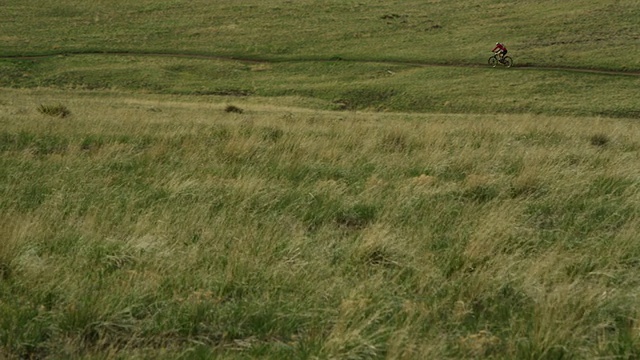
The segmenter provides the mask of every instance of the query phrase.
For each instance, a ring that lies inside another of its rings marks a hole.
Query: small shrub
[[[65,105],[61,104],[49,105],[41,104],[38,108],[38,112],[39,112],[45,115],[56,117],[64,118],[72,114],[71,112]]]
[[[244,110],[236,106],[232,105],[227,105],[225,109],[225,112],[232,113],[236,113],[241,114],[245,111]]]
[[[396,19],[406,16],[407,15],[401,15],[393,13],[391,14],[385,14],[379,18],[385,20]]]
[[[83,151],[90,151],[95,150],[100,148],[104,145],[105,141],[104,140],[101,136],[93,135],[89,135],[84,138],[80,144],[80,149]]]
[[[11,274],[11,268],[8,261],[0,258],[0,280],[8,280]]]
[[[591,145],[596,146],[606,146],[610,141],[609,137],[605,134],[595,134],[590,137],[590,141]]]
[[[337,213],[335,220],[337,224],[346,228],[353,229],[355,230],[364,228],[375,220],[377,210],[375,206],[369,205],[358,204],[350,208],[343,209]]]
[[[485,203],[491,201],[499,196],[499,190],[496,186],[490,185],[476,185],[464,191],[461,195],[463,199],[478,203]]]

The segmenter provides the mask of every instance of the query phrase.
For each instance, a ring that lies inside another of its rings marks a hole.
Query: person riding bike
[[[498,60],[502,63],[504,61],[504,57],[505,57],[508,51],[504,44],[497,42],[496,45],[492,51],[492,52],[497,53],[496,50],[499,50],[500,58],[500,60]]]

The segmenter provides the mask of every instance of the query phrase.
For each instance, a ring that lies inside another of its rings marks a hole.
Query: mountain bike
[[[488,63],[490,65],[495,68],[498,64],[502,64],[502,65],[507,67],[508,68],[512,66],[513,64],[513,59],[509,56],[505,56],[504,58],[500,58],[499,53],[494,53],[494,55],[489,58]]]

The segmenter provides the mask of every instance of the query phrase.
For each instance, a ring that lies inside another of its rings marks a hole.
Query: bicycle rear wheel
[[[503,59],[503,61],[504,65],[508,68],[512,66],[513,64],[513,59],[511,57],[507,56]]]
[[[498,63],[497,57],[495,56],[493,56],[488,59],[488,64],[493,67],[497,67],[496,66]]]

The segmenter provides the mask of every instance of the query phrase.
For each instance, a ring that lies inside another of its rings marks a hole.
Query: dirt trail
[[[405,65],[421,67],[444,67],[477,68],[488,67],[487,65],[481,64],[457,64],[431,63],[415,61],[362,59],[336,58],[325,59],[317,58],[303,58],[281,59],[256,58],[225,56],[202,54],[178,53],[133,52],[109,52],[111,51],[97,52],[72,52],[32,55],[0,56],[0,59],[11,60],[36,60],[40,59],[64,56],[99,55],[110,56],[131,56],[154,57],[165,57],[235,61],[250,63],[289,63],[312,62],[337,62],[341,61],[348,62],[374,63],[396,65]],[[587,68],[552,66],[519,65],[516,63],[511,69],[527,70],[560,71],[597,74],[625,76],[640,76],[640,71],[622,71]]]

